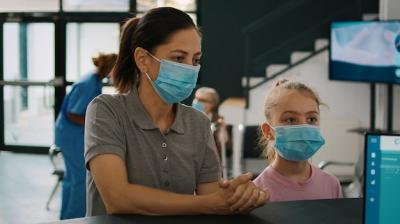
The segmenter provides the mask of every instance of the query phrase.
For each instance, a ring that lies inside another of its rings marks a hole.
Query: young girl
[[[317,94],[305,84],[286,80],[282,80],[277,83],[267,96],[265,102],[264,113],[266,117],[266,121],[261,125],[262,135],[260,142],[264,147],[269,165],[254,181],[257,186],[270,191],[270,201],[312,200],[315,199],[328,199],[341,198],[342,194],[339,181],[333,176],[310,164],[308,160],[316,153],[325,142],[320,133],[319,127],[320,119],[319,108],[321,102]]]

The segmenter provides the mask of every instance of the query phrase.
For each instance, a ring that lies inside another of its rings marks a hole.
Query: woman
[[[55,130],[55,144],[62,150],[65,162],[66,172],[62,184],[62,201],[60,218],[65,219],[76,218],[85,216],[86,206],[86,193],[85,178],[86,172],[84,158],[84,129],[86,109],[91,100],[100,94],[102,89],[102,80],[108,76],[115,63],[117,56],[116,54],[100,54],[91,60],[96,67],[96,72],[83,77],[82,79],[74,83],[71,90],[66,96],[63,102],[62,107],[56,121]]]
[[[134,18],[127,21],[123,28],[118,59],[113,71],[113,81],[120,94],[114,95],[103,95],[95,99],[89,106],[87,113],[85,144],[85,156],[88,173],[88,215],[119,214],[124,213],[154,215],[197,214],[227,214],[245,212],[264,204],[268,197],[267,192],[260,190],[250,181],[251,175],[243,175],[233,180],[219,182],[220,173],[215,144],[210,132],[210,123],[206,117],[192,108],[178,103],[190,95],[196,84],[201,54],[201,38],[198,30],[189,16],[180,10],[166,7],[152,9],[140,19]]]

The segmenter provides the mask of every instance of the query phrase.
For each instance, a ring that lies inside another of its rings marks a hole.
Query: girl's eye
[[[291,124],[296,123],[297,120],[294,118],[288,118],[284,121],[288,124]]]
[[[312,124],[316,124],[318,122],[318,118],[316,117],[311,117],[307,119],[307,123]]]

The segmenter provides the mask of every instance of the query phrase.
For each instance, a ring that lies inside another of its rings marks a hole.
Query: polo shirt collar
[[[131,120],[139,127],[144,130],[149,130],[158,129],[158,128],[151,119],[150,115],[148,114],[138,96],[138,91],[136,86],[132,88],[132,89],[128,94],[128,101],[132,106],[130,112],[135,114],[131,115]],[[177,103],[173,105],[176,109],[176,114],[175,119],[173,123],[170,128],[173,131],[179,134],[184,134],[184,125],[182,108],[183,106],[179,103]]]

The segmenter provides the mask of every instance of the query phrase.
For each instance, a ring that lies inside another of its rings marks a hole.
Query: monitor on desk
[[[400,217],[400,134],[377,134],[369,133],[366,135],[365,148],[365,167],[364,172],[365,176],[364,191],[364,224],[386,224],[399,223]]]

